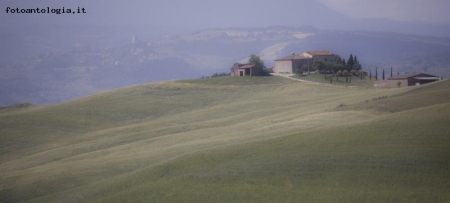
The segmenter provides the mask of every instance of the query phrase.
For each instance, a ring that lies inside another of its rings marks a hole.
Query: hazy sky
[[[312,0],[266,0],[262,1],[250,0],[116,0],[112,1],[106,0],[79,0],[75,1],[63,0],[1,0],[0,3],[2,10],[0,21],[4,19],[10,23],[41,23],[50,24],[54,23],[58,24],[65,23],[69,24],[76,23],[107,24],[118,25],[122,24],[159,25],[198,27],[247,27],[251,26],[256,27],[275,25],[284,25],[291,24],[296,27],[295,21],[303,20],[312,21],[298,16],[306,12],[310,12],[310,16],[316,14],[311,12],[322,13],[313,19],[325,17],[333,12],[327,11],[323,11],[322,5]],[[17,8],[48,8],[70,8],[74,9],[81,7],[86,9],[87,14],[66,15],[32,14],[6,14],[6,7]]]
[[[325,5],[353,18],[386,18],[403,21],[418,20],[432,22],[450,22],[450,0],[317,0]]]
[[[340,17],[336,12],[322,8],[323,6],[311,0],[265,0],[261,1],[251,0],[116,0],[112,1],[104,0],[79,0],[75,1],[63,0],[0,0],[1,11],[0,16],[0,23],[36,23],[72,23],[115,24],[158,24],[178,26],[209,27],[231,27],[235,26],[240,27],[252,25],[256,27],[262,27],[270,25],[288,25],[297,26],[305,21],[317,25],[314,21],[320,18],[331,18],[335,20],[336,16],[342,19],[346,16],[354,18],[386,18],[404,21],[417,20],[432,22],[450,22],[450,0],[315,0],[345,15]],[[85,7],[88,13],[81,15],[13,14],[6,14],[6,7],[33,8],[37,7],[44,8],[49,7],[54,8],[72,8]]]

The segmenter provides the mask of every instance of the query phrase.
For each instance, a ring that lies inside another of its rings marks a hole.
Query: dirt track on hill
[[[336,87],[336,85],[333,85],[321,83],[309,81],[296,78],[290,77],[294,75],[295,74],[288,74],[274,73],[270,73],[271,75],[276,76],[284,77],[289,79],[298,81],[310,84],[312,84],[324,86]]]

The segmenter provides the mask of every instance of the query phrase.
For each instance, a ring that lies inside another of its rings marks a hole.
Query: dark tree
[[[347,69],[350,70],[353,68],[354,62],[353,56],[351,53],[350,56],[348,60],[347,61]]]
[[[319,61],[314,61],[313,66],[315,70],[319,70],[319,72],[321,72],[325,71],[326,67],[325,63],[327,62]]]
[[[378,80],[378,73],[377,68],[376,66],[375,75],[375,79]]]
[[[260,58],[260,57],[253,54],[251,55],[250,56],[250,57],[248,61],[249,64],[254,64],[264,69],[265,68],[266,68],[263,61]]]
[[[358,64],[355,63],[352,68],[354,70],[361,70],[361,66],[362,65]]]
[[[382,72],[383,76],[382,74],[382,80],[385,80],[385,73],[384,68]]]

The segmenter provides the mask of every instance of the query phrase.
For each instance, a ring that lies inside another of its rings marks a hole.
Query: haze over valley
[[[390,19],[356,17],[338,11],[347,11],[337,4],[325,1],[303,0],[272,1],[259,4],[252,1],[241,1],[213,2],[198,0],[189,4],[183,1],[136,1],[107,3],[100,1],[55,2],[3,1],[0,6],[27,8],[33,7],[72,8],[82,7],[87,9],[88,13],[74,15],[1,13],[1,28],[0,68],[2,72],[0,105],[29,102],[37,104],[56,103],[114,88],[141,83],[208,76],[214,73],[225,72],[237,61],[244,61],[251,54],[260,55],[269,68],[273,66],[275,59],[297,52],[312,50],[328,50],[343,56],[353,54],[359,57],[365,70],[380,69],[393,67],[396,72],[427,72],[443,77],[449,77],[450,31],[448,16],[444,15],[437,22],[419,21],[411,17],[410,21],[399,21],[394,17]],[[428,20],[436,19],[430,14]],[[360,6],[354,9],[366,9]],[[427,6],[422,3],[416,6]]]

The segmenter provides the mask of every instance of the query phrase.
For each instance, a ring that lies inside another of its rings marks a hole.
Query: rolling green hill
[[[154,83],[118,89],[56,105],[0,109],[0,202],[257,202],[448,202],[450,198],[450,91],[450,80],[418,87],[385,89],[351,89],[339,86],[321,86],[306,84],[279,77],[221,77],[208,79]]]

